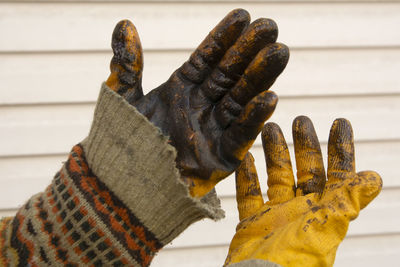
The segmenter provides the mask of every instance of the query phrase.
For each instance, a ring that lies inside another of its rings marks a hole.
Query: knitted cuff
[[[151,123],[140,113],[120,96],[103,84],[95,112],[94,119],[89,136],[82,143],[89,166],[94,173],[130,210],[163,246],[168,243],[194,222],[207,217],[215,220],[223,218],[224,214],[220,207],[220,203],[213,191],[202,199],[198,200],[191,197],[185,184],[181,181],[179,173],[175,166],[176,150],[167,143],[168,139],[162,135],[161,131]]]

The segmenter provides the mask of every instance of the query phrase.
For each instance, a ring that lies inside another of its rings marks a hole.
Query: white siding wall
[[[291,49],[291,57],[287,68],[272,88],[280,95],[280,103],[271,120],[280,124],[288,140],[291,140],[291,122],[299,114],[307,115],[313,120],[325,153],[330,124],[338,117],[349,118],[355,131],[357,164],[357,170],[372,169],[378,171],[384,180],[384,188],[379,196],[350,227],[347,237],[340,247],[335,266],[396,266],[400,252],[400,180],[397,169],[400,163],[400,3],[396,1],[261,1],[58,1],[0,1],[0,216],[11,215],[31,195],[44,189],[64,160],[71,146],[77,143],[87,134],[100,84],[108,76],[108,65],[111,57],[110,40],[113,27],[119,19],[130,18],[137,26],[145,52],[144,89],[148,91],[165,80],[173,70],[179,66],[213,26],[228,12],[237,7],[246,8],[253,17],[272,17],[278,24],[280,31],[279,41],[287,44]],[[234,195],[234,182],[231,176],[217,187],[227,216],[222,222],[203,221],[193,225],[155,258],[152,266],[221,266],[238,220]],[[264,193],[266,189],[265,165],[259,140],[253,149]]]

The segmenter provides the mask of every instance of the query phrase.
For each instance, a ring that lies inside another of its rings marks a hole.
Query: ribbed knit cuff
[[[199,201],[191,197],[185,184],[181,181],[179,172],[175,166],[176,150],[167,142],[167,138],[162,135],[161,131],[150,122],[132,106],[116,93],[103,84],[95,112],[94,119],[89,135],[82,143],[86,158],[92,171],[135,215],[148,230],[153,233],[162,244],[167,244],[194,222],[207,217],[215,220],[223,218],[224,214],[220,207],[220,203],[214,192],[212,192]]]

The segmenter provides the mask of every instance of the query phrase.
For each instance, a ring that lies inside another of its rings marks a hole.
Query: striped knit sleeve
[[[191,224],[203,218],[219,219],[224,216],[214,192],[199,200],[191,198],[185,185],[181,182],[179,173],[175,167],[176,151],[158,129],[117,94],[103,85],[96,108],[93,122],[89,135],[83,142],[72,149],[68,159],[45,191],[34,196],[18,211],[15,217],[3,219],[0,223],[0,266],[148,266],[156,253],[165,245],[171,241]]]

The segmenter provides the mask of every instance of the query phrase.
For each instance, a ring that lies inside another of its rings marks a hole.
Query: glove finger
[[[322,193],[325,185],[326,179],[321,150],[318,138],[311,120],[305,116],[299,116],[294,120],[292,128],[295,152],[297,172],[297,179],[298,177],[296,195],[303,195],[311,193]]]
[[[373,171],[364,171],[357,173],[362,182],[360,192],[358,197],[360,205],[360,210],[366,207],[380,192],[382,188],[383,183],[381,178],[379,174]],[[356,179],[355,181],[349,184],[351,186],[358,186],[357,181]]]
[[[264,91],[255,97],[248,103],[239,116],[224,132],[221,139],[222,150],[226,158],[233,162],[240,162],[244,157],[247,152],[262,129],[264,123],[272,114],[278,102],[278,97],[273,91]]]
[[[353,131],[351,125],[349,121],[345,119],[336,119],[332,125],[329,138],[328,145],[328,168],[327,172],[328,176],[328,183],[334,183],[346,179],[351,176],[354,176],[355,170],[354,142]]]
[[[264,202],[261,191],[258,178],[256,169],[254,163],[254,159],[250,152],[248,152],[243,160],[241,164],[236,171],[236,196],[239,214],[240,221],[254,214],[257,210],[263,206]]]
[[[118,23],[113,31],[112,40],[113,57],[110,64],[111,73],[106,83],[110,88],[122,96],[130,103],[132,103],[143,96],[142,87],[141,87],[143,64],[143,53],[139,36],[133,23],[128,20],[123,20]]]
[[[215,111],[215,116],[221,127],[225,128],[240,114],[242,107],[246,105],[252,98],[261,92],[269,89],[280,74],[284,70],[289,58],[289,50],[287,46],[278,43],[269,44],[262,49],[248,66],[243,75],[239,81],[228,94],[227,93],[217,105]]]
[[[378,195],[382,188],[382,179],[375,171],[363,171],[356,174],[351,178],[350,177],[340,183],[327,185],[327,189],[321,199],[321,204],[326,207],[334,207],[330,209],[331,212],[330,219],[335,218],[336,221],[350,221],[355,219],[358,215],[360,210],[364,208]]]
[[[295,196],[295,182],[288,147],[280,127],[274,123],[267,123],[264,127],[262,133],[262,140],[268,176],[268,190],[267,192],[269,201],[276,203],[282,203],[294,198]]]
[[[248,65],[262,48],[269,43],[274,43],[276,40],[278,32],[277,26],[275,22],[269,19],[262,18],[254,21],[229,49],[225,54],[209,78],[204,83],[201,87],[203,94],[212,102],[216,102],[224,96],[236,83],[238,81]]]
[[[222,58],[228,48],[232,46],[236,40],[247,26],[249,25],[250,17],[249,13],[245,10],[241,9],[235,9],[228,14],[208,35],[192,54],[187,62],[185,62],[179,70],[179,73],[192,82],[199,84],[203,82],[205,78]]]

